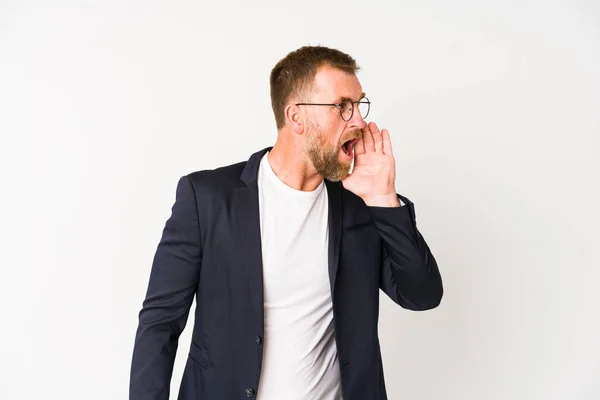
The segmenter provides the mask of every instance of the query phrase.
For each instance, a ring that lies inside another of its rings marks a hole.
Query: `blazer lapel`
[[[328,192],[328,215],[329,237],[328,259],[329,275],[332,300],[334,292],[336,278],[339,260],[340,245],[342,228],[342,190],[340,182],[332,182],[325,180],[326,185]]]
[[[246,164],[240,178],[245,185],[237,188],[236,193],[236,199],[242,246],[242,257],[246,265],[246,272],[249,283],[252,300],[258,313],[264,317],[263,270],[262,257],[258,191],[257,181],[260,162],[262,158],[272,147],[268,147],[252,155]]]
[[[257,188],[251,187],[242,187],[237,189],[237,201],[238,217],[240,225],[241,233],[243,257],[245,261],[252,299],[258,312],[262,314],[264,305],[263,290],[262,257],[259,213],[258,192]]]

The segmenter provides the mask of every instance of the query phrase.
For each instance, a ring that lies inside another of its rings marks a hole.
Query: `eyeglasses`
[[[315,103],[297,103],[294,105],[304,105],[327,106],[334,106],[338,108],[342,119],[347,122],[351,120],[353,116],[354,110],[354,104],[357,104],[361,116],[364,120],[369,113],[370,109],[370,101],[365,97],[364,97],[358,101],[344,100],[340,103],[335,104]]]

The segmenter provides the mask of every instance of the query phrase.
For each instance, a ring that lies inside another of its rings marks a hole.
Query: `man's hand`
[[[368,206],[391,207],[399,207],[400,203],[397,197],[395,189],[395,161],[392,151],[389,133],[386,128],[380,131],[375,123],[371,122],[363,130],[363,137],[355,145],[354,152],[355,156],[353,172],[342,182],[345,188],[362,198]]]

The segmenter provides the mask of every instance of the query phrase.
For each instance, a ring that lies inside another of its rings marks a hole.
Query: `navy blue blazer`
[[[212,170],[197,171],[181,178],[178,183],[172,213],[165,225],[153,262],[146,296],[140,313],[132,360],[130,380],[130,400],[164,400],[169,398],[169,387],[180,334],[184,328],[194,297],[196,301],[192,339],[179,393],[179,400],[220,400],[256,398],[261,373],[264,320],[262,266],[257,177],[260,160],[270,147],[252,155],[248,161]],[[442,282],[436,261],[416,225],[414,205],[408,198],[398,195],[406,205],[399,208],[370,207],[359,197],[344,188],[340,182],[325,181],[329,200],[329,274],[333,308],[335,334],[344,400],[387,399],[378,336],[379,288],[383,290],[394,302],[409,310],[427,310],[439,305],[443,293]]]

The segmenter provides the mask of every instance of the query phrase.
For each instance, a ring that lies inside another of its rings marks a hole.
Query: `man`
[[[319,46],[299,48],[282,59],[271,72],[271,99],[279,134],[273,147],[254,153],[248,161],[213,170],[197,171],[179,179],[176,198],[153,262],[147,294],[140,314],[131,370],[130,399],[149,400],[168,399],[170,381],[180,333],[184,328],[192,301],[196,298],[195,320],[189,354],[179,392],[180,400],[216,400],[257,398],[261,400],[374,400],[387,399],[377,330],[380,287],[396,304],[413,311],[435,308],[442,299],[442,283],[437,264],[416,226],[414,204],[395,191],[395,163],[388,131],[364,120],[371,107],[355,74],[358,68],[354,59],[340,51]]]

